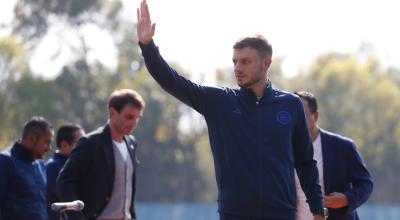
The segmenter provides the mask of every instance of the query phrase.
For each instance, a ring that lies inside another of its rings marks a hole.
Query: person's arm
[[[57,191],[61,201],[64,202],[69,202],[73,201],[78,200],[78,187],[80,182],[85,176],[88,171],[90,160],[91,162],[90,141],[84,137],[79,139],[76,147],[71,154],[68,159],[64,166],[61,170],[58,176],[56,181]],[[80,219],[84,219],[83,212],[69,211],[68,214],[68,219],[73,219],[75,220]]]
[[[55,167],[54,162],[49,162],[51,163],[46,164],[46,171],[47,187],[46,185],[47,193],[47,201],[48,205],[47,210],[49,218],[50,219],[56,219],[56,214],[55,212],[51,210],[51,204],[54,202],[58,202],[57,199],[56,180],[58,174],[59,173],[55,174]]]
[[[9,162],[9,158],[7,158],[7,156],[0,154],[0,195],[0,208],[3,201],[4,195],[7,191],[9,178],[10,176],[10,170],[12,167]]]
[[[328,208],[341,208],[347,206],[347,211],[352,212],[361,205],[366,202],[372,192],[373,188],[373,184],[372,179],[368,170],[360,155],[356,150],[356,146],[352,141],[346,149],[346,159],[349,163],[348,171],[349,175],[348,178],[352,185],[351,189],[343,193],[339,192],[334,192],[329,195],[325,197],[325,203]]]
[[[0,154],[0,220],[2,219],[2,208],[4,203],[8,201],[4,201],[5,194],[8,190],[10,183],[11,174],[13,173],[12,169],[14,169],[14,168],[10,160],[7,156]]]
[[[137,33],[140,47],[148,70],[152,76],[162,88],[179,100],[193,108],[200,113],[204,115],[206,101],[205,96],[207,87],[196,84],[178,74],[174,69],[170,67],[166,61],[161,56],[158,49],[154,43],[153,38],[155,30],[155,24],[151,22],[150,14],[147,3],[143,0],[140,6],[137,10],[137,17],[138,21],[137,26]]]
[[[56,163],[55,165],[53,161],[52,163],[50,163],[46,164],[46,168],[47,184],[47,192],[48,202],[52,202],[54,201],[50,201],[50,199],[55,199],[59,196],[57,196],[56,183],[56,179],[58,175],[59,171],[57,168]],[[57,202],[58,201],[56,201],[53,202]]]
[[[321,188],[319,184],[319,180],[318,171],[316,164],[316,162],[313,158],[313,148],[310,134],[309,133],[303,107],[301,102],[299,98],[296,108],[298,108],[297,118],[297,122],[294,133],[293,138],[293,142],[295,165],[296,171],[298,175],[300,182],[302,188],[306,196],[311,212],[314,213],[323,212],[323,200]],[[315,219],[320,219],[317,215]]]

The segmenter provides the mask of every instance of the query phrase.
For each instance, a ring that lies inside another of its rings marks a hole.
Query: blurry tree
[[[60,25],[60,23],[68,24],[72,28],[79,28],[83,25],[88,24],[92,24],[109,29],[117,28],[119,23],[118,19],[119,13],[122,8],[122,2],[118,0],[111,1],[93,0],[70,0],[66,1],[46,0],[19,0],[14,9],[15,19],[12,24],[14,34],[18,35],[27,42],[29,46],[33,46],[45,36],[53,25]]]
[[[19,79],[24,72],[28,71],[27,64],[25,58],[24,46],[18,42],[12,37],[5,37],[0,39],[0,104],[0,114],[1,118],[0,129],[0,149],[1,149],[9,145],[11,141],[9,137],[16,137],[18,134],[14,125],[14,119],[18,118],[15,112],[10,109],[10,104],[13,100],[13,96],[9,91],[13,89],[12,84],[18,79]]]
[[[20,43],[13,37],[9,36],[9,37],[0,38],[0,81],[3,85],[7,82],[11,80],[15,80],[20,77],[22,73],[27,71],[28,68],[25,55],[25,50],[24,45]],[[4,87],[0,87],[0,89],[4,89]]]
[[[269,77],[272,83],[273,87],[280,89],[285,89],[287,86],[288,88],[288,82],[284,75],[283,76],[282,66],[283,58],[281,57],[275,57],[272,61],[271,65],[269,69]]]
[[[388,73],[388,77],[394,81],[399,87],[400,85],[400,69],[398,69],[391,67],[392,68],[388,68],[387,73]]]
[[[24,46],[11,36],[0,39],[0,113],[1,117],[0,130],[0,148],[4,148],[10,145],[13,139],[20,138],[23,123],[32,116],[36,114],[46,115],[51,118],[55,116],[52,112],[52,100],[54,99],[55,89],[54,85],[50,82],[39,77],[33,76],[30,72]]]
[[[120,12],[122,8],[122,1],[78,0],[63,1],[49,0],[19,0],[16,5],[14,10],[15,18],[12,24],[13,32],[18,38],[23,40],[31,59],[37,46],[41,44],[47,35],[52,31],[59,39],[58,48],[49,48],[53,54],[52,61],[61,55],[66,46],[72,53],[72,58],[65,65],[59,74],[53,73],[53,75],[58,75],[53,83],[58,90],[52,94],[55,96],[51,105],[54,110],[63,114],[53,120],[56,126],[64,122],[74,122],[82,124],[88,131],[105,123],[107,98],[115,83],[114,79],[115,75],[112,70],[108,69],[96,60],[89,59],[93,49],[90,45],[86,36],[86,29],[91,26],[97,27],[97,30],[105,30],[100,34],[110,34],[116,32],[121,32],[119,24],[122,23],[120,19]]]
[[[57,112],[61,113],[58,118],[55,119],[55,123],[59,124],[67,122],[73,122],[81,124],[87,131],[89,131],[105,124],[107,117],[107,99],[113,88],[113,83],[112,79],[114,76],[100,64],[90,66],[83,60],[79,60],[64,67],[61,73],[56,78],[54,81],[57,87],[57,98],[53,100],[53,104]]]

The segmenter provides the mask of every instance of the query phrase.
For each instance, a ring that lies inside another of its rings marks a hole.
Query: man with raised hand
[[[52,204],[60,201],[57,191],[56,186],[56,180],[59,173],[61,169],[64,165],[72,151],[75,147],[80,137],[84,136],[84,131],[80,125],[76,124],[65,124],[60,127],[57,132],[56,139],[56,145],[57,149],[54,153],[51,159],[46,162],[47,182],[47,194],[48,210],[49,220],[59,220],[58,213],[50,209]]]
[[[268,77],[268,70],[271,64],[272,48],[268,41],[261,36],[247,37],[236,42],[233,47],[233,61],[235,77],[240,88],[230,88],[210,87],[197,84],[181,76],[165,62],[153,40],[156,25],[152,23],[147,3],[143,0],[137,11],[137,33],[139,42],[146,65],[150,73],[163,89],[204,116],[208,127],[210,143],[214,159],[216,178],[218,189],[218,205],[221,220],[255,219],[260,220],[294,220],[296,211],[296,195],[294,175],[294,167],[299,174],[300,180],[310,205],[315,220],[325,219],[321,190],[318,180],[318,172],[313,156],[313,149],[301,100],[295,95],[274,88]]]
[[[317,99],[312,93],[305,91],[299,91],[294,93],[301,98],[303,103],[307,120],[313,143],[314,151],[314,159],[316,160],[319,173],[320,182],[324,192],[324,204],[329,210],[329,215],[328,220],[358,220],[359,218],[356,209],[367,201],[373,189],[373,183],[369,172],[359,153],[353,140],[320,128],[318,124],[319,115]],[[297,197],[297,209],[296,220],[307,220],[311,218],[312,214],[308,206],[304,193],[301,188],[297,177],[296,179]]]

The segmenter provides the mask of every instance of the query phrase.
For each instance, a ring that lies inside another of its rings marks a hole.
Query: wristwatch
[[[329,213],[328,214],[328,209],[326,208],[321,209],[323,210],[319,210],[313,213],[313,215],[321,215],[325,217],[326,218],[327,218]]]

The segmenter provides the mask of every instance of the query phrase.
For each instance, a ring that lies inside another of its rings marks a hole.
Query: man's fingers
[[[156,24],[154,24],[156,23],[152,24],[152,32],[151,32],[153,36],[155,32],[155,30]]]
[[[140,7],[137,8],[137,30],[138,38],[141,43],[146,44],[150,43],[152,37],[154,36],[156,24],[151,22],[149,9],[146,0],[142,0],[140,4]]]
[[[143,0],[140,4],[140,8],[138,8],[137,13],[137,21],[141,23],[149,25],[149,26],[152,25],[149,9],[147,4],[145,0]]]
[[[141,12],[140,16],[142,17],[143,15],[144,1],[141,1],[140,8],[140,12]]]
[[[144,2],[144,11],[141,13],[144,13],[144,15],[148,20],[151,24],[151,19],[149,10],[148,5],[146,1],[147,0],[142,1]]]
[[[327,205],[331,205],[332,201],[332,198],[329,196],[325,196],[324,199],[324,204]]]
[[[151,22],[151,19],[149,9],[146,1],[144,0],[143,0],[140,5],[140,13],[139,15],[141,19],[145,19]]]

